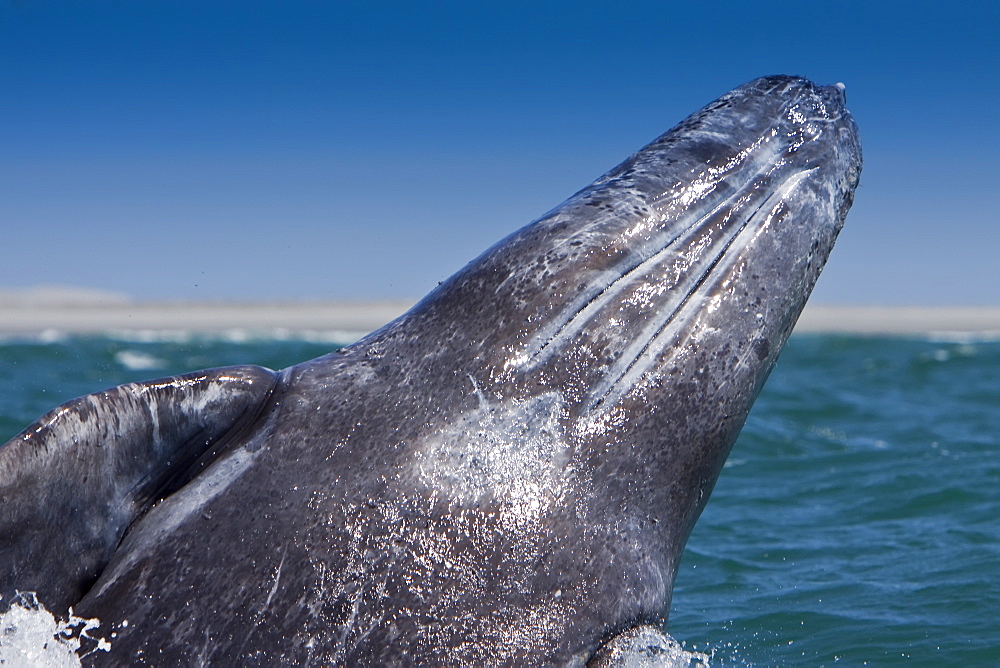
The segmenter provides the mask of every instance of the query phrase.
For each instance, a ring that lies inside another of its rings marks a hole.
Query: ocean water
[[[1000,339],[965,337],[877,337],[794,335],[761,395],[690,540],[678,576],[668,631],[689,648],[711,655],[711,665],[1000,665]],[[250,363],[279,368],[329,352],[337,342],[323,337],[254,337],[237,332],[225,336],[147,335],[10,339],[0,341],[0,442],[6,441],[47,410],[75,396],[123,383],[220,365]]]

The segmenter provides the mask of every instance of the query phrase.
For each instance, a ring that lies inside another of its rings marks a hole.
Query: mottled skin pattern
[[[242,368],[255,400],[218,423],[234,429],[205,439],[203,464],[161,493],[162,501],[130,510],[128,531],[95,582],[62,583],[39,598],[74,604],[77,614],[100,617],[106,638],[114,631],[111,654],[91,654],[92,661],[264,665],[313,663],[582,664],[619,631],[665,621],[678,559],[748,412],[822,268],[852,200],[861,165],[858,135],[839,87],[819,87],[796,77],[768,77],[740,87],[691,117],[545,216],[502,241],[436,289],[409,313],[347,349],[283,370],[270,383],[267,370]],[[15,482],[0,491],[13,508],[32,504],[18,495]],[[14,574],[31,583],[39,581],[22,567]],[[77,530],[71,526],[51,529],[56,538]],[[25,448],[26,435],[3,447]]]
[[[64,610],[78,602],[104,569],[129,525],[157,500],[183,486],[252,424],[275,382],[271,371],[249,367],[210,370],[158,381],[129,384],[76,399],[48,413],[0,449],[0,597],[9,602],[17,590],[36,592],[51,609]]]

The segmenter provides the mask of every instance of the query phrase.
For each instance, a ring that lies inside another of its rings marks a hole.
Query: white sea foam
[[[602,663],[619,666],[628,666],[632,668],[708,668],[712,657],[707,654],[693,650],[689,651],[680,643],[660,629],[650,626],[641,626],[627,631],[616,637],[602,650],[604,654]]]
[[[130,370],[149,370],[162,368],[166,366],[166,362],[156,357],[140,351],[128,350],[123,350],[115,354],[115,360],[124,367]]]
[[[93,652],[110,651],[111,643],[105,639],[90,634],[101,624],[98,619],[87,619],[70,614],[68,621],[60,621],[40,604],[33,593],[18,593],[7,612],[0,614],[0,665],[16,668],[59,668],[80,666],[82,658]]]
[[[39,341],[43,343],[55,343],[64,341],[68,336],[65,332],[54,329],[46,329],[38,335]]]
[[[927,336],[927,340],[932,343],[950,344],[967,344],[1000,342],[1000,331],[982,330],[984,331],[933,331]]]

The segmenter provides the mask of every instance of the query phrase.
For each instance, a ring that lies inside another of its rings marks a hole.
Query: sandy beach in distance
[[[269,303],[253,304],[225,303],[163,303],[155,302],[71,304],[49,303],[0,304],[0,335],[35,335],[47,332],[75,333],[80,334],[131,331],[182,331],[208,333],[241,330],[256,332],[342,332],[347,336],[360,336],[380,327],[406,311],[412,302],[380,302]]]
[[[1000,307],[969,307],[859,306],[807,305],[795,327],[796,332],[908,335],[939,333],[1000,334]]]
[[[27,292],[0,291],[0,335],[29,336],[50,333],[92,333],[142,331],[178,331],[210,333],[237,330],[262,333],[337,332],[356,337],[374,330],[405,312],[413,303],[406,301],[238,303],[180,303],[132,301],[122,296],[88,291],[47,289]],[[910,335],[932,333],[1000,334],[1000,307],[900,307],[807,305],[797,325],[796,332],[813,332]]]

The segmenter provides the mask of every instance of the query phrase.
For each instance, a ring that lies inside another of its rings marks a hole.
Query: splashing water
[[[15,668],[60,668],[81,666],[81,659],[96,651],[110,652],[111,643],[105,639],[91,636],[90,632],[99,627],[99,620],[74,616],[71,611],[67,621],[59,621],[37,601],[34,593],[22,592],[13,600],[9,609],[0,615],[0,665]]]

